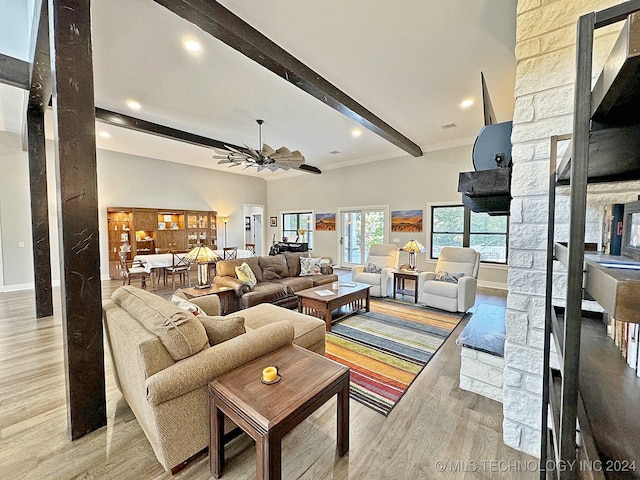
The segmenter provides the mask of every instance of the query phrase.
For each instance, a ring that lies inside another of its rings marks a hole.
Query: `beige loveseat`
[[[117,385],[145,433],[157,458],[166,470],[174,470],[208,445],[209,435],[207,385],[214,378],[266,354],[293,343],[323,355],[326,341],[324,321],[270,304],[264,304],[224,317],[208,319],[181,309],[159,296],[132,286],[123,286],[116,290],[110,299],[103,303],[104,322]],[[229,318],[243,316],[245,332],[218,344],[210,326],[238,325],[238,321]],[[210,295],[190,300],[201,307],[208,316],[219,315],[220,309],[218,296]]]
[[[306,253],[288,252],[272,256],[263,256],[231,260],[221,260],[216,263],[216,275],[212,282],[218,286],[224,286],[233,288],[236,294],[239,308],[243,309],[263,303],[269,303],[293,309],[297,304],[296,292],[316,286],[331,283],[338,280],[338,276],[334,274],[331,265],[320,263],[321,259],[317,258],[319,270],[315,274],[305,275],[301,270],[301,256],[306,257]],[[235,268],[244,263],[248,264],[257,282],[255,286],[251,286],[238,279]]]

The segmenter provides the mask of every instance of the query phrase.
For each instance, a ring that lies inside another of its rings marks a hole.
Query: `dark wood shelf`
[[[580,392],[595,444],[603,467],[610,465],[612,470],[604,473],[607,479],[640,479],[640,416],[638,410],[640,399],[640,379],[628,365],[613,342],[606,334],[606,327],[602,321],[585,317],[582,323],[580,372]],[[636,462],[636,471],[620,471],[616,466],[616,462]]]
[[[628,257],[599,254],[595,252],[585,252],[584,268],[585,276],[584,289],[607,313],[619,321],[640,323],[640,312],[638,308],[640,296],[640,270],[604,267],[598,262],[618,262],[639,263]],[[555,243],[555,258],[567,268],[568,251],[567,246],[561,243]]]
[[[591,93],[592,113],[591,131],[589,148],[588,182],[593,183],[630,181],[640,179],[640,13],[633,13],[627,20],[615,44]],[[559,184],[568,184],[570,179],[571,161],[571,146],[566,152],[557,171]]]
[[[634,13],[628,17],[592,91],[592,117],[595,121],[610,124],[625,125],[640,123],[640,13]]]

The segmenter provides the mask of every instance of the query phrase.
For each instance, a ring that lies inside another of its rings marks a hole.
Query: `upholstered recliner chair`
[[[377,297],[387,297],[391,291],[392,275],[393,270],[398,268],[398,251],[396,246],[392,244],[375,244],[370,247],[367,259],[364,265],[360,265],[353,267],[351,274],[352,281],[371,285],[370,295]]]
[[[475,304],[480,255],[477,251],[471,248],[443,247],[436,265],[435,272],[421,272],[418,279],[419,302],[431,307],[454,312],[465,312]]]

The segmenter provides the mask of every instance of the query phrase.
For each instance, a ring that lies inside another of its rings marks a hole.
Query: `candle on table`
[[[265,382],[272,382],[276,380],[277,376],[277,369],[274,367],[268,367],[263,370],[263,372],[262,377]]]

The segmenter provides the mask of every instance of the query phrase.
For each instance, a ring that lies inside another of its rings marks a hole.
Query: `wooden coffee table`
[[[351,315],[364,308],[366,312],[370,312],[370,285],[360,283],[356,283],[355,286],[339,286],[338,291],[333,291],[331,284],[327,284],[296,292],[298,299],[298,311],[325,320],[326,326],[326,331],[331,331],[331,323]],[[345,307],[343,313],[333,318],[332,312],[341,307]],[[317,291],[332,291],[332,295],[321,295]]]
[[[295,345],[291,345],[274,352],[217,378],[209,384],[210,440],[210,472],[216,479],[221,477],[224,465],[224,414],[256,441],[256,479],[281,479],[281,439],[334,395],[337,394],[337,447],[339,456],[344,456],[349,449],[349,368]],[[277,366],[281,380],[277,383],[269,385],[261,383],[262,370],[268,366]]]

